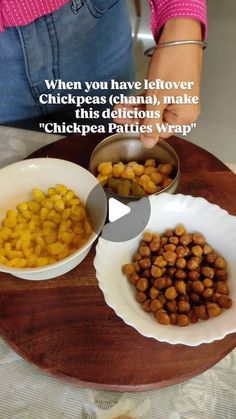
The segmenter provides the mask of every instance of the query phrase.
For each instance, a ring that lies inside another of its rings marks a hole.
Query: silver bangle
[[[195,40],[179,40],[177,41],[172,41],[160,43],[158,44],[154,47],[152,47],[146,50],[144,54],[150,57],[151,57],[155,50],[156,49],[174,46],[185,45],[196,45],[200,46],[204,49],[206,48],[207,44],[205,41]]]

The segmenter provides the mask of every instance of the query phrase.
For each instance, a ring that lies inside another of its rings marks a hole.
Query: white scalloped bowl
[[[106,218],[106,209],[107,203],[105,194],[103,189],[99,184],[97,180],[89,171],[78,165],[69,161],[46,157],[48,158],[38,158],[25,160],[14,163],[5,167],[0,170],[0,195],[2,198],[0,205],[0,221],[4,218],[7,210],[11,208],[15,208],[19,202],[28,201],[31,197],[31,190],[36,187],[46,191],[50,187],[58,183],[62,183],[77,193],[81,200],[85,204],[90,217],[94,231],[83,245],[71,255],[59,261],[47,266],[35,268],[15,268],[0,264],[0,272],[9,273],[17,277],[29,280],[44,280],[54,278],[64,274],[80,264],[87,255],[103,226]],[[91,199],[88,199],[89,195]]]
[[[159,325],[151,314],[143,311],[140,305],[134,298],[134,289],[122,272],[122,265],[129,262],[139,243],[141,234],[133,239],[125,242],[115,243],[100,238],[96,248],[96,255],[94,263],[99,284],[106,302],[126,324],[131,326],[144,336],[153,338],[159,341],[174,344],[182,344],[190,346],[195,346],[205,343],[209,343],[223,338],[228,334],[236,332],[236,217],[230,215],[218,206],[211,204],[203,198],[196,198],[179,194],[174,195],[164,194],[150,197],[151,209],[150,223],[144,229],[162,233],[165,229],[174,227],[179,223],[183,223],[189,232],[196,231],[201,232],[205,237],[208,243],[225,257],[228,264],[230,295],[233,300],[233,307],[225,311],[219,316],[184,327]]]

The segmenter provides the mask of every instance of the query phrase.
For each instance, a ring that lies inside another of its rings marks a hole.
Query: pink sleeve
[[[152,12],[151,21],[151,26],[152,30],[155,40],[158,40],[159,35],[161,29],[168,19],[182,17],[197,19],[202,23],[203,27],[203,36],[206,40],[207,32],[206,2],[205,0],[149,0],[149,4]]]

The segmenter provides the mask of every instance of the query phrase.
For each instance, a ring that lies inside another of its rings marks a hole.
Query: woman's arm
[[[151,81],[157,79],[168,81],[194,81],[192,89],[187,91],[189,96],[200,96],[200,85],[203,49],[198,45],[181,45],[156,49],[151,60],[148,73],[148,80]],[[160,111],[160,119],[145,119],[141,122],[145,125],[152,125],[152,133],[140,136],[142,140],[147,147],[151,147],[158,141],[159,137],[164,138],[168,137],[170,134],[157,133],[156,123],[167,123],[171,125],[179,125],[190,124],[196,121],[200,112],[200,104],[173,104],[167,105],[163,104],[163,96],[170,96],[176,97],[181,96],[186,92],[180,89],[174,89],[173,91],[169,90],[155,90],[146,91],[146,95],[156,95],[161,103],[159,106],[146,105],[146,110],[156,110]],[[195,19],[175,18],[166,22],[159,39],[159,43],[180,40],[202,40],[202,32],[201,23]]]

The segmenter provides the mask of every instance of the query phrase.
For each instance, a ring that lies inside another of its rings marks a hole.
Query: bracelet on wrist
[[[155,50],[156,49],[164,48],[173,46],[188,45],[197,45],[201,47],[204,49],[206,48],[207,44],[205,41],[195,40],[179,40],[175,41],[171,41],[159,43],[155,46],[148,49],[144,52],[145,55],[151,57]]]

